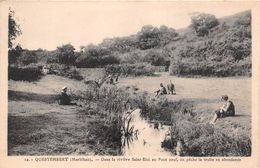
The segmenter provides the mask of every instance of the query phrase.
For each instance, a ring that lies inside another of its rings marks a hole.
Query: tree
[[[210,14],[202,13],[198,13],[200,14],[197,14],[191,17],[191,21],[192,21],[191,27],[194,29],[198,36],[203,36],[208,35],[210,29],[211,29],[219,24],[219,23],[215,16]]]
[[[24,50],[23,50],[18,58],[18,63],[22,64],[23,65],[28,65],[32,63],[37,63],[38,59],[38,57],[36,55],[35,51],[31,51],[26,49]]]
[[[140,48],[143,49],[147,49],[152,48],[158,46],[159,42],[159,29],[150,25],[145,25],[147,26],[143,26],[140,32],[138,32],[137,37],[139,45]]]
[[[58,63],[69,65],[74,65],[76,58],[74,50],[75,50],[74,46],[70,44],[65,44],[67,45],[64,45],[57,47],[57,53]]]
[[[139,48],[143,50],[152,48],[156,47],[160,47],[164,46],[170,42],[171,41],[175,40],[178,35],[175,30],[166,26],[162,25],[159,29],[150,25],[145,25],[147,26],[143,26],[140,32],[138,32],[137,37]]]
[[[18,44],[15,48],[9,48],[8,53],[8,63],[10,64],[14,64],[18,61],[17,60],[20,56],[23,51],[22,47]]]
[[[150,50],[144,58],[144,61],[150,63],[151,65],[158,66],[164,66],[168,67],[170,63],[169,57],[162,52],[163,51],[157,50],[152,50],[154,49]]]
[[[8,48],[10,49],[14,47],[13,44],[13,40],[17,39],[15,38],[21,35],[22,34],[22,30],[21,32],[20,26],[17,22],[15,18],[15,12],[10,8],[9,7],[8,23]]]

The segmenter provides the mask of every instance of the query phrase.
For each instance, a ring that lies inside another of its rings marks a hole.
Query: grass
[[[167,76],[162,75],[161,77],[133,78],[124,79],[121,84],[123,86],[131,84],[140,88],[141,91],[148,91],[145,93],[139,93],[135,100],[142,110],[142,115],[148,119],[171,124],[172,126],[168,136],[162,143],[162,147],[175,153],[178,141],[183,145],[182,152],[182,156],[251,156],[251,122],[250,118],[251,114],[250,95],[250,78],[230,78],[218,79],[214,78],[200,79],[171,78],[175,85],[177,93],[177,95],[170,95],[162,96],[157,99],[154,98],[153,91],[158,87],[161,82],[165,84],[171,79]],[[219,107],[220,102],[217,98],[226,93],[228,94],[236,105],[236,116],[219,119],[214,126],[209,124],[214,114],[213,111]],[[240,83],[240,85],[234,85],[234,83]]]
[[[126,109],[125,103],[127,102],[128,94],[122,90],[110,85],[105,85],[100,88],[80,82],[57,76],[51,75],[47,75],[37,82],[9,81],[9,104],[8,127],[8,155],[15,155],[82,155],[119,155],[121,150],[121,128],[124,118],[123,113]],[[56,96],[60,89],[64,84],[70,88],[69,93],[77,103],[81,103],[82,107],[74,106],[59,106],[56,101]],[[127,127],[128,132],[131,129]],[[30,92],[27,91],[30,87]]]
[[[251,132],[250,79],[246,78],[204,79],[197,79],[173,78],[163,74],[159,77],[147,77],[119,79],[119,87],[105,84],[99,88],[94,85],[87,85],[82,82],[53,75],[48,75],[44,77],[37,82],[15,81],[9,80],[9,92],[8,135],[8,155],[15,155],[121,155],[121,136],[133,134],[134,127],[131,123],[131,119],[126,119],[125,112],[129,105],[133,108],[141,108],[143,117],[168,124],[173,125],[170,133],[162,144],[165,149],[175,153],[175,148],[179,140],[183,145],[182,155],[187,156],[250,156],[251,152]],[[235,117],[229,117],[218,120],[214,126],[207,124],[213,116],[213,112],[219,105],[218,97],[223,93],[228,94],[232,99],[236,106],[237,112]],[[82,107],[74,106],[59,106],[55,100],[55,96],[64,85],[68,86],[69,92],[73,97],[73,99],[82,105]],[[168,95],[157,98],[153,97],[152,92],[156,90],[161,82],[166,84],[170,77],[176,87],[177,95]],[[97,75],[103,76],[103,71],[98,71]],[[89,80],[96,80],[94,74],[92,78],[85,78]],[[136,85],[130,88],[129,85]],[[233,85],[238,83],[241,85]]]

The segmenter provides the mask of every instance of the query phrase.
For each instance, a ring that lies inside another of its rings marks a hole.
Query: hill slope
[[[172,56],[170,72],[172,74],[185,76],[186,75],[218,76],[251,75],[251,15],[250,11],[246,11],[226,18],[218,19],[219,23],[218,25],[211,29],[209,31],[208,35],[201,37],[197,36],[195,32],[190,27],[180,32],[180,40],[168,44],[166,48],[171,51],[171,56]]]

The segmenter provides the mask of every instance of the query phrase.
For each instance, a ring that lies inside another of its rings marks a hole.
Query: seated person
[[[223,103],[223,104],[220,108],[219,110],[216,110],[212,121],[211,122],[212,124],[215,123],[218,118],[220,118],[228,116],[234,116],[235,114],[235,107],[232,101],[229,100],[227,95],[223,95],[221,99],[221,100]]]
[[[154,92],[155,93],[156,93],[155,97],[158,97],[156,96],[167,94],[166,88],[164,87],[162,83],[160,85],[160,89]]]
[[[70,98],[67,93],[67,87],[65,87],[67,86],[63,87],[60,95],[59,96],[59,102],[58,100],[59,105],[78,105],[76,103],[72,103]]]

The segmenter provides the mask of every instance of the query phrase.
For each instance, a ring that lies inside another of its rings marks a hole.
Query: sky
[[[147,25],[152,25],[158,27],[162,25],[178,29],[187,27],[190,23],[190,17],[193,12],[201,12],[213,14],[218,18],[231,15],[243,11],[250,9],[250,6],[238,4],[224,4],[203,2],[195,3],[152,2],[72,2],[74,3],[68,2],[27,2],[23,3],[13,3],[11,6],[15,11],[19,23],[23,33],[15,42],[20,43],[23,48],[32,49],[36,49],[40,48],[49,50],[53,50],[59,45],[70,43],[77,49],[81,46],[85,46],[91,43],[96,44],[100,43],[103,39],[108,38],[127,36],[134,34],[141,30],[142,26]],[[205,3],[202,7],[201,3]]]

